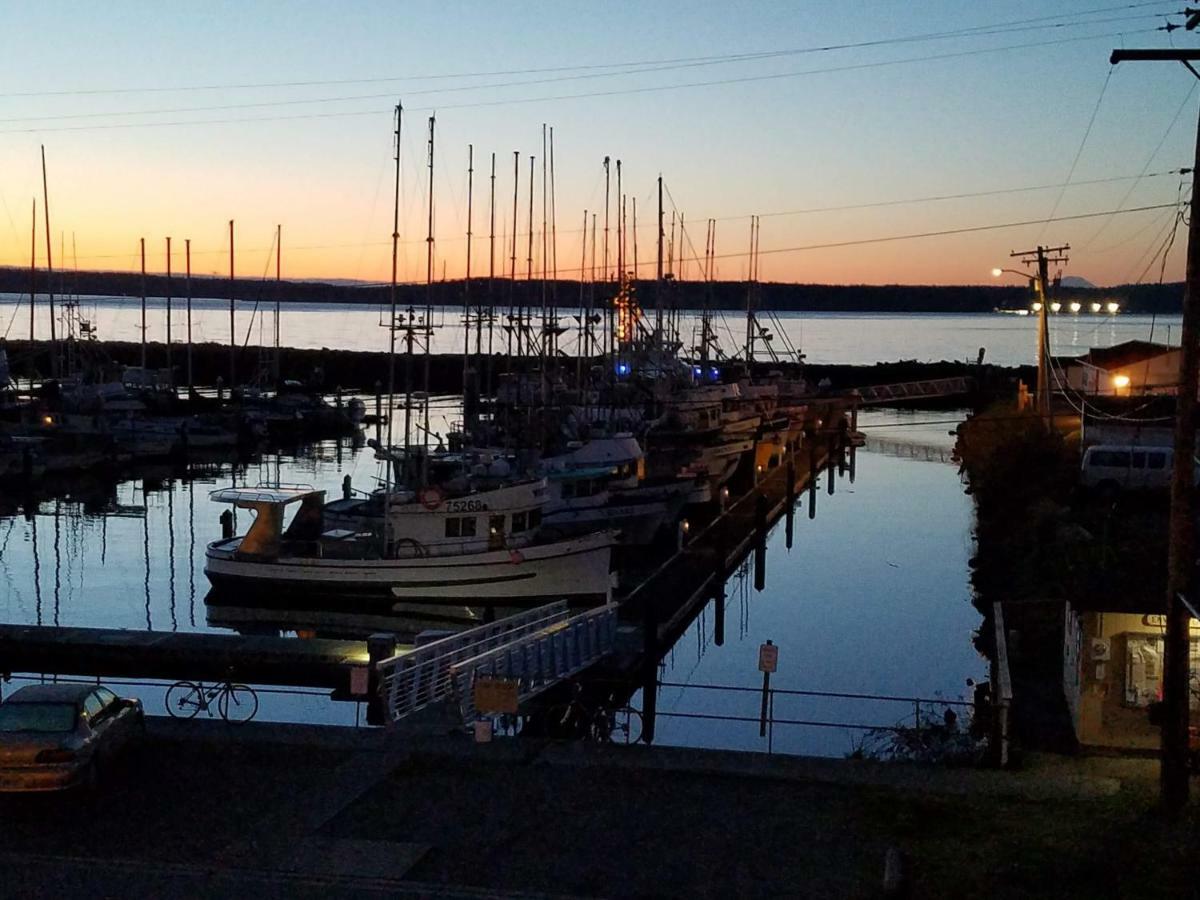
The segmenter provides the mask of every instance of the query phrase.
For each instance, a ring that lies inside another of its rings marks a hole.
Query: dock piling
[[[767,524],[768,501],[765,495],[761,493],[757,496],[755,503],[755,530],[756,540],[754,569],[755,573],[755,590],[759,592],[763,591],[765,587],[765,567]]]
[[[379,663],[395,655],[397,641],[395,635],[390,633],[376,633],[369,636],[367,641],[368,659],[368,691],[367,724],[378,726],[385,725],[384,706],[378,669]]]
[[[793,547],[794,525],[795,485],[795,467],[794,462],[790,457],[787,464],[786,483],[786,547],[789,551]]]

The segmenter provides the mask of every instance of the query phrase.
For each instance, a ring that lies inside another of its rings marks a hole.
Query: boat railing
[[[419,710],[451,698],[454,688],[452,669],[456,664],[482,655],[504,645],[563,623],[569,614],[567,601],[559,601],[443,638],[382,661],[377,666],[389,721],[393,722]]]

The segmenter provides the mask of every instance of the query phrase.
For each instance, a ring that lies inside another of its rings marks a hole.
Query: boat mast
[[[551,356],[556,358],[558,333],[557,324],[557,288],[558,284],[557,269],[557,245],[554,155],[554,130],[552,125],[549,130],[550,199],[551,259],[551,286],[550,290],[551,318],[553,327],[551,341]]]
[[[657,344],[662,345],[662,331],[663,323],[662,300],[664,265],[664,242],[665,234],[663,224],[663,183],[661,173],[657,180],[658,213],[657,218],[657,250],[656,273],[655,305],[656,313],[655,338]]]
[[[749,367],[753,365],[754,355],[755,331],[755,317],[753,308],[754,272],[755,228],[756,216],[750,216],[750,233],[747,276],[746,321],[745,359],[748,369],[747,374],[749,374]]]
[[[492,151],[491,159],[489,213],[489,272],[488,295],[488,354],[486,366],[486,388],[487,396],[491,398],[492,386],[492,362],[494,325],[495,317],[494,291],[495,275],[495,181],[496,177],[495,170],[496,154]],[[477,355],[481,350],[481,335],[477,340]]]
[[[468,206],[466,264],[466,275],[464,287],[464,342],[462,387],[464,406],[464,428],[465,426],[465,408],[468,385],[468,364],[470,347],[471,325],[470,291],[471,281],[471,273],[473,209],[473,144],[468,144]],[[479,319],[481,328],[481,315]]]
[[[30,329],[29,333],[30,347],[30,360],[34,358],[35,325],[36,295],[36,198],[32,199],[31,252],[30,283]],[[34,365],[31,361],[30,370],[30,387],[32,391]]]
[[[166,261],[167,265],[166,278],[166,335],[167,357],[167,368],[171,370],[172,364],[172,279],[171,236],[166,236]]]
[[[583,215],[583,221],[581,245],[581,263],[579,271],[579,298],[578,305],[581,312],[578,337],[576,377],[576,387],[582,390],[583,361],[587,351],[588,323],[589,310],[586,309],[585,300],[587,249],[587,232],[588,212],[585,208]]]
[[[54,294],[52,276],[53,272],[52,263],[50,218],[48,199],[48,188],[44,145],[41,146],[42,178],[43,182],[45,233],[45,237],[47,260],[47,290],[50,319],[51,363],[52,374],[57,377],[59,373],[59,365],[54,304]]]
[[[273,376],[278,390],[281,374],[281,357],[280,340],[281,288],[281,224],[277,224],[276,247],[276,294],[275,303]]]
[[[428,154],[429,183],[428,190],[427,263],[427,305],[423,333],[425,338],[424,367],[424,384],[423,445],[424,451],[421,464],[421,482],[423,487],[427,482],[428,468],[428,442],[430,431],[430,422],[429,409],[433,294],[434,289],[433,272],[434,239],[433,234],[434,204],[434,153],[435,115],[431,115],[429,119]]]
[[[508,338],[509,349],[507,365],[511,368],[512,347],[514,330],[513,319],[515,295],[516,273],[517,221],[520,151],[514,151],[513,211],[512,216],[513,225],[510,264],[509,301],[509,312],[508,319],[509,323]],[[516,313],[517,325],[516,338],[517,346],[516,350],[518,357],[521,353],[522,340],[519,328],[521,317],[520,307],[516,306]]]
[[[236,345],[235,322],[235,291],[234,258],[234,220],[229,220],[230,252],[230,289],[229,304],[230,338],[229,356],[230,370],[230,381],[229,385],[230,397],[232,398],[236,382]]]
[[[190,238],[185,240],[186,280],[186,318],[187,340],[186,366],[187,370],[188,393],[190,398],[194,391],[192,349],[192,319],[191,315],[192,307],[190,252]]]
[[[534,227],[533,221],[534,201],[535,155],[529,155],[529,202],[527,254],[526,304],[527,320],[524,327],[530,329],[526,336],[526,345],[528,350],[533,350],[531,326],[532,320],[532,281],[533,261]]]
[[[402,115],[402,104],[398,102],[395,108],[394,149],[394,161],[395,165],[391,277],[389,291],[389,328],[387,432],[387,447],[381,449],[385,464],[383,534],[384,553],[388,550],[390,519],[390,501],[393,461],[392,457],[395,384],[396,314],[398,254],[399,233],[398,228],[401,174],[400,163],[400,146]],[[406,464],[407,458],[409,415],[409,404],[406,392],[405,419],[405,434]]]
[[[610,200],[611,163],[609,156],[605,156],[603,162],[605,173],[605,213],[603,239],[603,278],[606,282],[610,279],[609,258]],[[607,354],[610,341],[610,305],[606,303],[603,319],[604,329],[604,337],[600,349],[603,356]]]
[[[147,365],[147,352],[146,341],[147,327],[146,304],[145,240],[143,236],[140,241],[141,275],[141,321],[140,362],[141,368],[145,369]]]
[[[541,264],[541,339],[539,348],[543,373],[544,377],[548,336],[548,286],[546,277],[548,265],[548,213],[547,124],[542,124],[542,219]]]

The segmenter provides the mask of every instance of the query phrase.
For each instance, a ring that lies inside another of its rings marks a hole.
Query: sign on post
[[[366,696],[369,692],[369,668],[365,666],[355,666],[350,669],[350,692],[352,696],[361,697]]]
[[[758,669],[764,673],[773,673],[777,671],[778,653],[778,646],[773,644],[770,640],[759,646]]]
[[[518,712],[518,682],[514,679],[506,679],[487,677],[477,677],[474,683],[474,706],[479,713],[505,713],[514,714]]]

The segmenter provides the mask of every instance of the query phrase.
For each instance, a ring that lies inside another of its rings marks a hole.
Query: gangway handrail
[[[610,603],[574,616],[559,624],[528,635],[454,664],[450,671],[451,682],[464,722],[475,718],[474,681],[481,676],[510,678],[517,681],[517,700],[521,703],[586,668],[610,651],[615,640],[618,604]]]
[[[377,669],[389,719],[394,720],[448,698],[452,690],[449,670],[457,662],[477,656],[497,647],[564,621],[568,615],[567,601],[558,601],[447,637],[378,662]]]

